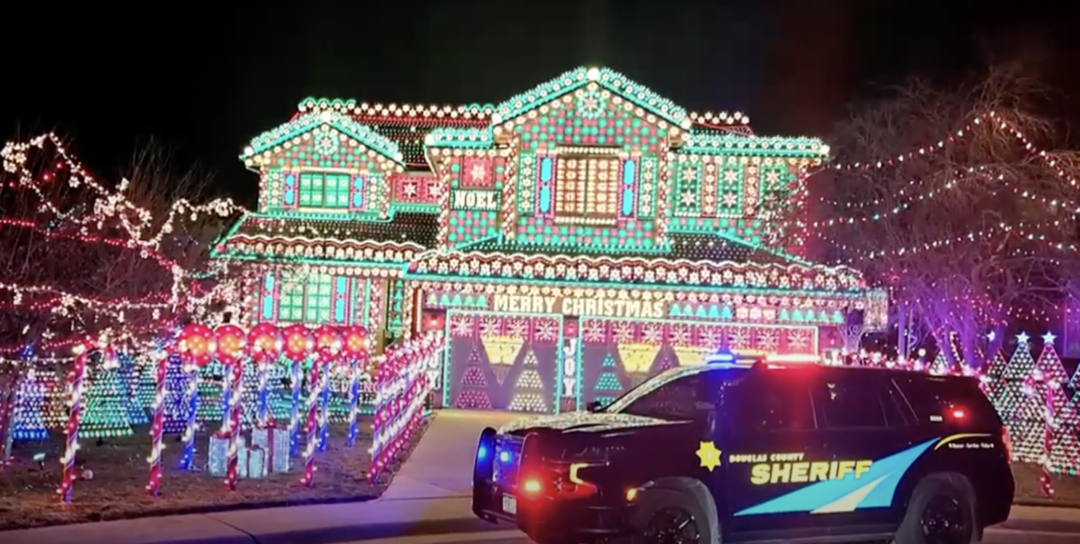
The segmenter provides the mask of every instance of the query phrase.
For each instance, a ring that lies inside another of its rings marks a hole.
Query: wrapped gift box
[[[209,454],[208,471],[210,475],[222,477],[227,476],[228,460],[227,456],[229,443],[229,436],[220,434],[211,435],[209,442],[209,446],[208,450]],[[243,437],[239,437],[237,442],[238,454],[240,456],[245,449],[245,442]]]
[[[290,437],[287,429],[279,426],[256,428],[252,430],[252,446],[262,449],[267,457],[266,464],[271,472],[290,472]]]
[[[267,451],[257,446],[250,447],[241,449],[239,453],[239,477],[244,479],[251,478],[265,478],[268,474]]]

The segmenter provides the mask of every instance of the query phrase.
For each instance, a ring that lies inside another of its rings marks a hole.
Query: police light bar
[[[768,363],[791,364],[815,364],[820,363],[822,357],[812,354],[770,354],[765,357],[765,362]]]
[[[705,364],[710,365],[730,367],[737,366],[739,361],[736,355],[729,351],[719,351],[705,356]]]

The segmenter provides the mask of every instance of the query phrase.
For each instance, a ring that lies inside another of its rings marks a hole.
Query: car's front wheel
[[[921,481],[916,487],[909,502],[907,511],[895,538],[895,544],[969,544],[974,541],[977,530],[971,496],[944,476],[933,475]]]
[[[710,519],[702,506],[691,494],[669,489],[652,489],[640,495],[631,523],[635,544],[709,544],[709,536],[715,532],[710,525]]]

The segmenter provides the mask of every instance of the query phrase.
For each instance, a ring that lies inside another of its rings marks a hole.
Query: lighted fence
[[[389,348],[380,362],[376,382],[376,402],[374,422],[374,434],[370,475],[373,480],[388,466],[422,421],[427,401],[436,384],[434,379],[445,348],[445,341],[441,334],[433,333]]]

